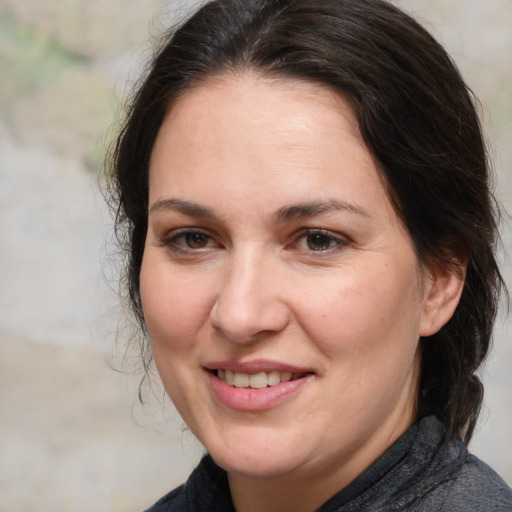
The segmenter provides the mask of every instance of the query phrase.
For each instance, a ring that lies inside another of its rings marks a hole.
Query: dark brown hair
[[[116,205],[116,230],[128,256],[126,275],[132,308],[144,333],[145,326],[140,297],[139,278],[147,226],[149,160],[157,133],[167,112],[181,94],[212,77],[233,71],[253,70],[269,77],[290,77],[319,83],[341,93],[352,105],[363,137],[378,163],[387,190],[414,243],[420,261],[426,268],[436,260],[458,273],[460,262],[468,264],[461,301],[451,320],[437,334],[421,340],[422,362],[418,415],[436,414],[448,430],[468,442],[473,432],[482,401],[483,387],[476,373],[488,352],[499,296],[503,283],[495,258],[497,209],[489,186],[489,165],[473,97],[447,53],[418,23],[397,8],[382,0],[220,0],[207,3],[177,30],[169,33],[135,95],[113,153],[112,196]]]

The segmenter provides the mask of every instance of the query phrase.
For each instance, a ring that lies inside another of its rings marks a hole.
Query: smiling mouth
[[[294,381],[305,377],[311,374],[306,372],[304,373],[280,372],[278,371],[260,372],[252,374],[230,371],[232,370],[216,369],[211,372],[224,382],[233,387],[240,388],[262,389],[268,387],[276,386],[282,382]]]

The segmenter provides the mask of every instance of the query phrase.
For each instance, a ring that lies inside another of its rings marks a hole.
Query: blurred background
[[[140,375],[133,371],[136,351],[125,351],[126,330],[117,294],[115,250],[112,245],[111,219],[98,185],[104,154],[121,112],[124,99],[150,53],[150,41],[196,5],[198,1],[127,0],[2,0],[0,7],[0,511],[139,512],[186,478],[202,453],[159,388],[157,378],[143,408],[136,399]],[[418,18],[444,43],[482,103],[482,119],[488,135],[497,174],[498,199],[512,213],[512,1],[506,0],[401,0],[395,2]],[[485,406],[471,449],[512,483],[512,321],[504,310],[497,324],[494,352],[483,374],[487,390]],[[512,288],[512,234],[509,220],[505,218],[502,263],[507,281]]]

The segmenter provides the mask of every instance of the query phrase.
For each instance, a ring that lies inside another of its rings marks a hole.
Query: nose
[[[210,312],[210,320],[213,327],[221,336],[235,343],[251,343],[264,336],[274,334],[284,330],[289,321],[290,311],[283,295],[279,265],[263,254],[258,256],[249,250],[243,254],[233,255],[221,279],[217,298]]]

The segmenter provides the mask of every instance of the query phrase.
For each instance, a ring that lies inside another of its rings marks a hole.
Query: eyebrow
[[[217,216],[212,209],[193,202],[170,198],[157,201],[148,209],[150,213],[166,210],[177,211],[183,214],[194,216],[212,218],[216,218]]]
[[[344,211],[366,217],[370,216],[367,210],[358,205],[343,201],[332,199],[327,201],[317,201],[301,203],[293,205],[285,206],[276,211],[273,216],[275,222],[280,223],[290,220],[308,218],[328,212],[333,211]],[[166,210],[176,211],[185,215],[215,219],[220,217],[213,210],[197,203],[173,198],[169,198],[157,201],[148,209],[150,213]]]
[[[276,222],[283,222],[289,220],[307,218],[311,217],[332,211],[344,211],[366,217],[370,216],[367,210],[358,205],[343,201],[332,199],[327,201],[309,202],[282,207],[274,215]]]

